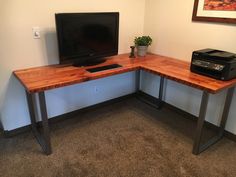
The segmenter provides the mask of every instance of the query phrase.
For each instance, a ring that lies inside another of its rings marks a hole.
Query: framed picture
[[[236,0],[195,0],[194,5],[192,19],[194,21],[214,22],[225,23],[229,23],[236,24]]]

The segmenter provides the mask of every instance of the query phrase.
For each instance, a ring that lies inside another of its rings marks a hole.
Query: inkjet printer
[[[216,79],[223,80],[228,80],[232,79],[236,77],[236,54],[218,50],[212,49],[204,49],[202,50],[194,51],[192,55],[191,67],[191,71],[200,74],[208,76]]]

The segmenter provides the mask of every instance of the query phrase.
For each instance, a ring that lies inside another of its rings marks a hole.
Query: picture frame
[[[236,24],[236,10],[231,11],[217,10],[205,10],[203,9],[205,0],[194,0],[194,4],[192,17],[192,21],[196,21],[209,22],[221,23]]]

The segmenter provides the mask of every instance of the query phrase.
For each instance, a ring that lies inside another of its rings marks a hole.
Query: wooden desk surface
[[[226,88],[228,88],[236,84],[236,79],[228,81],[222,81],[200,75],[190,72],[190,63],[184,61],[157,55],[150,54],[145,57],[140,58],[130,59],[127,54],[123,54],[117,56],[111,57],[104,63],[95,66],[83,67],[76,67],[68,65],[54,65],[25,69],[21,70],[17,70],[13,72],[14,74],[24,86],[28,92],[33,93],[66,86],[75,84],[87,81],[105,77],[123,73],[140,69],[160,75],[172,80],[188,85],[192,87],[207,91],[211,93],[216,93]],[[122,65],[124,67],[94,73],[90,73],[86,71],[86,69],[115,63]]]

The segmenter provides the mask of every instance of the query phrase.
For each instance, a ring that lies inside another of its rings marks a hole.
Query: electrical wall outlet
[[[33,27],[32,30],[33,34],[33,38],[36,39],[40,39],[41,35],[40,37],[40,28],[38,27]]]

